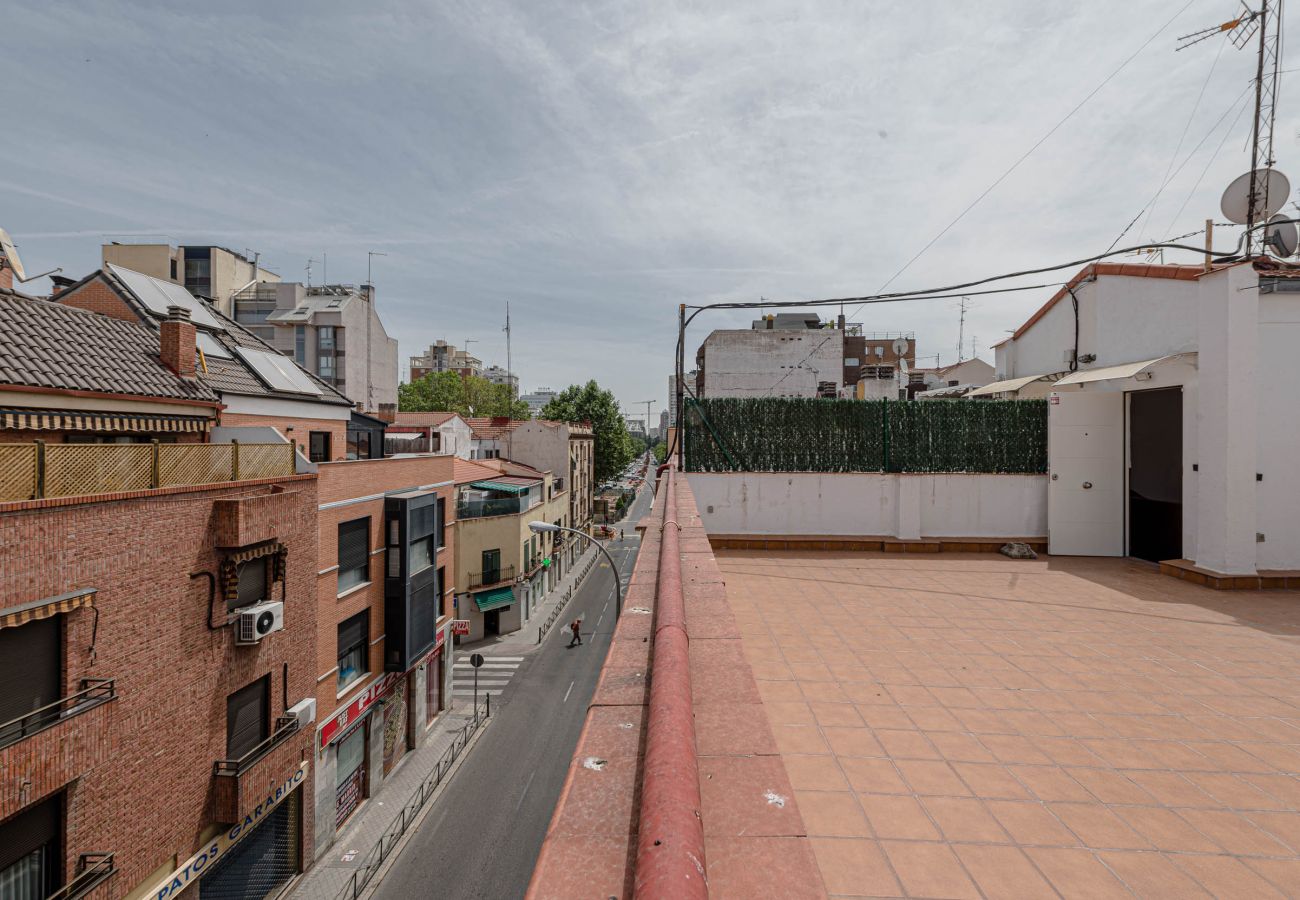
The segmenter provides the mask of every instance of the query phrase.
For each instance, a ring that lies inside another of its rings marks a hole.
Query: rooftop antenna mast
[[[511,404],[515,399],[515,390],[513,381],[511,351],[511,327],[509,302],[507,300],[506,305],[506,312],[505,325],[503,329],[506,335],[507,347],[507,383]]]
[[[1278,92],[1283,0],[1259,0],[1259,9],[1252,9],[1244,4],[1238,17],[1221,24],[1180,37],[1176,50],[1181,50],[1225,33],[1237,49],[1244,49],[1257,36],[1257,63],[1255,79],[1255,111],[1251,136],[1251,169],[1242,179],[1244,192],[1234,183],[1224,195],[1223,204],[1225,214],[1240,206],[1240,216],[1231,220],[1246,225],[1245,253],[1249,258],[1255,238],[1253,230],[1257,222],[1268,219],[1284,203],[1289,192],[1289,183],[1283,188],[1278,179],[1285,183],[1285,177],[1271,169],[1274,163],[1274,126]]]
[[[314,258],[309,258],[306,265],[307,288],[310,288],[312,284],[312,268],[315,261]]]
[[[964,336],[964,323],[967,311],[971,302],[969,297],[964,296],[959,299],[960,320],[959,321],[959,336],[957,344],[957,361],[960,362],[963,358]]]

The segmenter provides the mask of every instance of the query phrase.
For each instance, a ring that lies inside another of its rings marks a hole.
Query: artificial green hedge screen
[[[980,400],[869,401],[784,398],[687,400],[686,470],[710,472],[903,472],[1044,473],[1047,468],[1047,402],[1043,400],[984,401]]]

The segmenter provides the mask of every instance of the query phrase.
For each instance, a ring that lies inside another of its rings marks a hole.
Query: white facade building
[[[534,417],[538,416],[543,408],[557,395],[557,392],[548,387],[542,387],[530,393],[523,395],[519,398],[528,404],[530,411]]]
[[[494,384],[509,385],[517,397],[519,388],[519,381],[518,377],[504,368],[496,365],[491,365],[482,370],[482,376],[490,382]]]
[[[1087,267],[996,350],[998,381],[976,392],[994,396],[1049,396],[1048,532],[1050,553],[1070,555],[1136,556],[1166,563],[1165,571],[1196,579],[1224,577],[1268,578],[1300,567],[1300,477],[1289,464],[1300,444],[1300,343],[1300,280],[1280,276],[1261,262],[1214,267],[1100,263]]]
[[[836,328],[755,328],[740,330],[716,330],[707,337],[697,352],[697,364],[703,375],[703,396],[710,398],[733,397],[838,397],[844,384],[844,331]]]

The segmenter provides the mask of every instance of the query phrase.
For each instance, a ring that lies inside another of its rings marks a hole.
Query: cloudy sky
[[[1102,252],[1146,208],[1121,245],[1199,230],[1229,179],[1246,169],[1252,56],[1215,39],[1176,54],[1175,38],[1235,15],[1234,0],[899,2],[481,0],[254,2],[8,0],[0,65],[8,139],[0,142],[0,223],[13,234],[30,272],[60,266],[77,277],[95,268],[103,239],[212,243],[255,251],[287,280],[303,280],[308,258],[327,254],[331,281],[364,281],[367,250],[383,251],[373,274],[383,313],[404,357],[442,337],[504,365],[503,311],[510,300],[515,329],[514,364],[525,389],[597,378],[625,403],[666,396],[678,303],[855,296],[875,292],[1051,129],[1051,136],[889,286],[920,289]],[[955,359],[958,317],[951,300],[863,308],[855,317],[871,330],[915,330],[921,353]],[[983,353],[1046,298],[1047,290],[977,299],[966,325]],[[1277,128],[1278,165],[1299,176],[1296,116],[1284,84]],[[749,321],[749,314],[705,313],[689,337],[692,352],[709,329]],[[1076,114],[1060,121],[1110,77]]]

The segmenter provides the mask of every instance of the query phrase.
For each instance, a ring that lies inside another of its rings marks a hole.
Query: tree
[[[667,453],[667,445],[663,440],[653,446],[652,450],[657,464],[661,465],[665,462]]]
[[[399,410],[406,412],[439,411],[455,412],[464,417],[507,417],[517,419],[527,419],[531,417],[527,402],[510,397],[512,393],[508,385],[496,384],[478,376],[463,376],[453,371],[431,373],[411,383],[399,385]]]
[[[597,483],[605,482],[617,475],[634,459],[638,451],[636,445],[627,430],[625,419],[612,392],[600,388],[594,379],[583,385],[572,385],[557,394],[541,411],[539,418],[573,423],[590,422],[594,437],[594,477]]]

